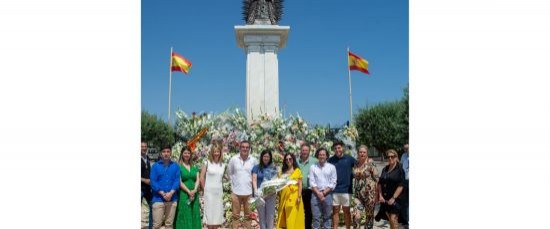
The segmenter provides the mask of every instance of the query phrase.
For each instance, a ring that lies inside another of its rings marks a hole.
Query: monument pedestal
[[[279,49],[285,47],[288,38],[289,26],[268,25],[263,25],[253,24],[255,25],[235,26],[236,35],[238,46],[244,49],[247,56],[246,71],[246,103],[247,119],[249,123],[258,118],[262,114],[267,114],[273,117],[278,116],[280,111],[279,106],[278,61],[277,55]]]

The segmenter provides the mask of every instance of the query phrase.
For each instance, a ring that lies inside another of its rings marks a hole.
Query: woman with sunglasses
[[[303,204],[301,200],[302,180],[302,175],[294,155],[290,153],[285,154],[282,169],[282,173],[281,177],[286,177],[289,179],[295,180],[299,183],[293,185],[289,185],[282,190],[279,195],[278,214],[276,228],[285,228],[289,229],[296,228],[305,228],[305,218]]]
[[[387,166],[384,167],[380,176],[379,181],[377,186],[379,195],[378,196],[378,200],[380,204],[380,208],[378,213],[375,218],[378,221],[384,219],[389,221],[391,229],[399,229],[399,220],[402,220],[402,217],[399,217],[401,210],[400,196],[403,190],[403,184],[405,176],[404,171],[400,163],[395,150],[390,149],[385,152],[389,161]]]

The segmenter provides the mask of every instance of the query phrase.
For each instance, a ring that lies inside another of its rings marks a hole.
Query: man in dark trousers
[[[144,197],[149,207],[149,228],[152,228],[152,216],[151,209],[152,205],[151,201],[152,199],[152,195],[150,183],[150,174],[151,164],[149,159],[147,155],[148,147],[147,143],[143,141],[141,143],[141,200],[142,202]]]
[[[405,175],[405,180],[403,185],[404,187],[402,197],[403,195],[403,201],[402,214],[404,217],[403,221],[405,222],[404,224],[408,229],[409,215],[409,145],[405,144],[403,147],[404,152],[401,157],[401,161]]]
[[[311,203],[312,191],[310,188],[308,176],[309,174],[310,167],[318,162],[317,158],[310,157],[310,145],[306,143],[301,146],[300,155],[298,159],[298,164],[303,177],[302,180],[302,200],[304,205],[305,223],[305,229],[312,229],[312,214]]]

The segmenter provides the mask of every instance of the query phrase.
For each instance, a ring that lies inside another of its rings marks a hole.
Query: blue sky
[[[285,0],[284,13],[279,25],[289,25],[290,31],[287,46],[279,51],[279,82],[280,106],[286,116],[298,114],[312,124],[343,125],[349,118],[349,92],[346,49],[349,45],[351,51],[369,61],[370,76],[357,71],[351,71],[354,115],[362,107],[385,101],[392,101],[401,98],[403,89],[408,83],[408,43],[409,25],[408,1],[398,0],[349,0],[333,1]],[[238,107],[244,110],[245,100],[246,57],[243,49],[237,47],[234,26],[244,24],[241,13],[242,0],[185,1],[181,0],[143,0],[141,6],[141,70],[141,102],[142,110],[158,115],[167,121],[170,47],[193,63],[189,76],[179,72],[173,72],[172,87],[172,112],[180,108],[187,112],[221,112],[231,107]]]

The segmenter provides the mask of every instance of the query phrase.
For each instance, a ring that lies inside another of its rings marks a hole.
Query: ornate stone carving
[[[281,18],[283,13],[283,0],[243,0],[243,18],[247,25],[256,24],[267,24],[276,25]]]

